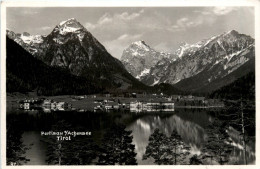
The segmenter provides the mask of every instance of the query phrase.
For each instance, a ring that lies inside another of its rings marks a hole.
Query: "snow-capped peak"
[[[207,45],[214,40],[219,37],[219,35],[217,36],[212,36],[211,38],[207,39],[205,43],[204,44],[205,47]]]
[[[69,18],[71,19],[68,19],[64,21],[60,22],[59,26],[60,26],[66,23],[67,22],[72,21],[76,21],[76,22],[78,21],[74,18]]]
[[[179,48],[176,52],[180,59],[183,55],[185,50],[191,47],[190,46],[188,43],[184,42],[182,43],[181,43]]]
[[[142,40],[134,42],[131,44],[139,46],[145,46],[143,45],[147,46],[147,44]]]
[[[180,47],[185,47],[190,45],[186,42],[181,42],[180,45]]]
[[[34,43],[42,43],[43,41],[43,36],[39,35],[29,35],[31,34],[24,32],[26,33],[21,34],[20,38],[21,38],[23,42],[27,44]]]
[[[231,30],[225,33],[223,34],[226,35],[238,35],[239,33],[235,30]]]
[[[150,49],[150,47],[145,43],[146,42],[142,40],[140,41],[133,42],[131,46],[134,46],[139,48],[140,49],[144,49],[142,50],[149,51]]]
[[[60,22],[60,24],[55,27],[54,32],[58,32],[57,31],[61,34],[64,35],[70,32],[75,33],[76,31],[76,33],[80,30],[85,29],[75,18],[71,18],[65,21]]]
[[[207,45],[210,44],[217,42],[221,48],[225,51],[224,47],[223,49],[222,43],[223,41],[227,42],[227,38],[229,42],[235,41],[239,38],[241,34],[238,32],[234,30],[230,30],[232,31],[224,32],[223,34],[217,35],[207,39],[205,39],[196,43],[190,45],[184,42],[183,44],[182,42],[179,48],[176,52],[176,53],[179,57],[180,58],[186,54],[188,52],[190,56],[192,51],[193,52],[199,50],[200,48],[204,48],[209,46]]]

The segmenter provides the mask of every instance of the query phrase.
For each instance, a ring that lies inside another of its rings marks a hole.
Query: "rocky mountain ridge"
[[[104,86],[107,88],[116,88],[123,89],[132,88],[133,86],[140,85],[142,86],[142,84],[128,73],[120,61],[113,57],[107,52],[105,48],[90,32],[75,19],[71,18],[58,24],[48,36],[42,36],[42,40],[35,41],[35,38],[41,36],[32,36],[26,35],[31,38],[24,39],[24,35],[20,36],[10,31],[7,31],[7,36],[15,41],[19,44],[26,50],[32,54],[38,59],[51,66],[57,66],[69,70],[73,75],[82,76],[90,80],[95,82],[99,85]]]
[[[7,53],[6,62],[6,79],[7,93],[19,92],[24,93],[30,92],[34,92],[38,95],[54,95],[77,94],[89,94],[103,91],[103,88],[83,77],[79,77],[71,74],[67,71],[59,67],[48,66],[38,59],[37,59],[28,52],[23,49],[20,45],[7,37],[6,40]]]
[[[163,59],[167,60],[167,62],[172,62],[176,60],[178,58],[174,55],[169,53],[161,52],[159,52],[155,50],[148,45],[143,41],[136,41],[138,42],[133,42],[128,48],[124,50],[121,59],[122,62],[126,68],[132,75],[138,79],[140,79],[148,74],[149,74],[151,68],[156,65],[159,61]]]
[[[163,83],[168,83],[176,86],[183,90],[197,90],[192,87],[195,82],[197,87],[197,85],[201,85],[202,87],[216,80],[224,77],[228,75],[250,60],[255,58],[254,53],[254,39],[247,35],[241,34],[234,30],[215,36],[198,42],[194,44],[183,43],[178,50],[177,50],[172,54],[176,59],[170,62],[165,58],[160,59],[156,60],[156,64],[153,66],[140,77],[140,80],[144,83],[148,85],[152,85]],[[200,76],[200,80],[196,82],[194,78],[189,83],[191,84],[184,83],[182,82],[197,76]],[[128,63],[122,62],[126,67],[132,63]],[[190,87],[185,87],[188,85]]]
[[[69,70],[73,75],[85,77],[91,81],[97,82],[99,86],[106,86],[109,88],[116,88],[125,89],[130,88],[137,84],[144,87],[143,83],[150,86],[165,83],[173,85],[179,89],[186,91],[196,91],[208,86],[212,83],[225,78],[247,63],[245,67],[249,67],[248,72],[254,69],[255,48],[254,39],[247,35],[241,34],[234,30],[191,44],[184,43],[174,53],[158,52],[143,41],[138,41],[131,44],[128,48],[123,51],[121,62],[109,54],[101,43],[83,26],[75,19],[72,18],[58,24],[49,35],[45,36],[37,35],[30,35],[29,33],[17,34],[11,31],[7,30],[7,36],[19,44],[36,58],[51,66],[57,66]],[[239,78],[238,73],[234,73],[236,78]],[[141,83],[135,79],[140,79]]]

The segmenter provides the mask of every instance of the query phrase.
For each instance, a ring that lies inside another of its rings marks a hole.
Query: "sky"
[[[184,42],[191,44],[210,37],[232,30],[236,30],[241,33],[249,35],[254,38],[254,7],[228,7],[216,6],[214,7],[43,7],[7,7],[7,28],[17,33],[29,32],[32,35],[48,35],[54,28],[59,23],[70,18],[74,18],[80,22],[87,30],[103,44],[111,55],[120,59],[123,51],[132,43],[136,41],[143,40],[151,47],[159,51],[168,52],[173,52]]]

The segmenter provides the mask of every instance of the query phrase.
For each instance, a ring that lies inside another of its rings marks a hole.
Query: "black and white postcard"
[[[25,166],[29,168],[56,166],[88,166],[105,165],[110,167],[115,165],[153,167],[160,165],[173,167],[177,165],[210,167],[223,165],[227,167],[257,168],[257,135],[259,134],[257,116],[257,73],[257,43],[259,47],[259,1],[241,1],[225,4],[196,1],[187,1],[187,3],[155,2],[140,1],[139,3],[109,1],[101,3],[97,1],[80,4],[58,2],[54,3],[2,2],[1,7],[1,157],[1,164],[4,169],[10,166]]]

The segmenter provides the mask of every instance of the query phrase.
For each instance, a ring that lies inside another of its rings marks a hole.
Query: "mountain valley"
[[[122,54],[121,61],[110,55],[102,44],[83,26],[76,20],[76,19],[72,18],[58,24],[48,35],[31,35],[25,32],[21,34],[7,30],[7,36],[16,42],[37,59],[43,62],[50,67],[58,67],[63,69],[75,76],[82,77],[102,88],[112,91],[117,90],[145,90],[154,91],[153,86],[161,84],[167,84],[172,86],[175,91],[180,91],[195,93],[209,93],[233,82],[250,72],[254,72],[255,66],[255,48],[254,39],[247,35],[241,34],[234,30],[191,44],[183,43],[174,53],[169,53],[157,51],[151,47],[143,40],[134,42],[125,49]]]

